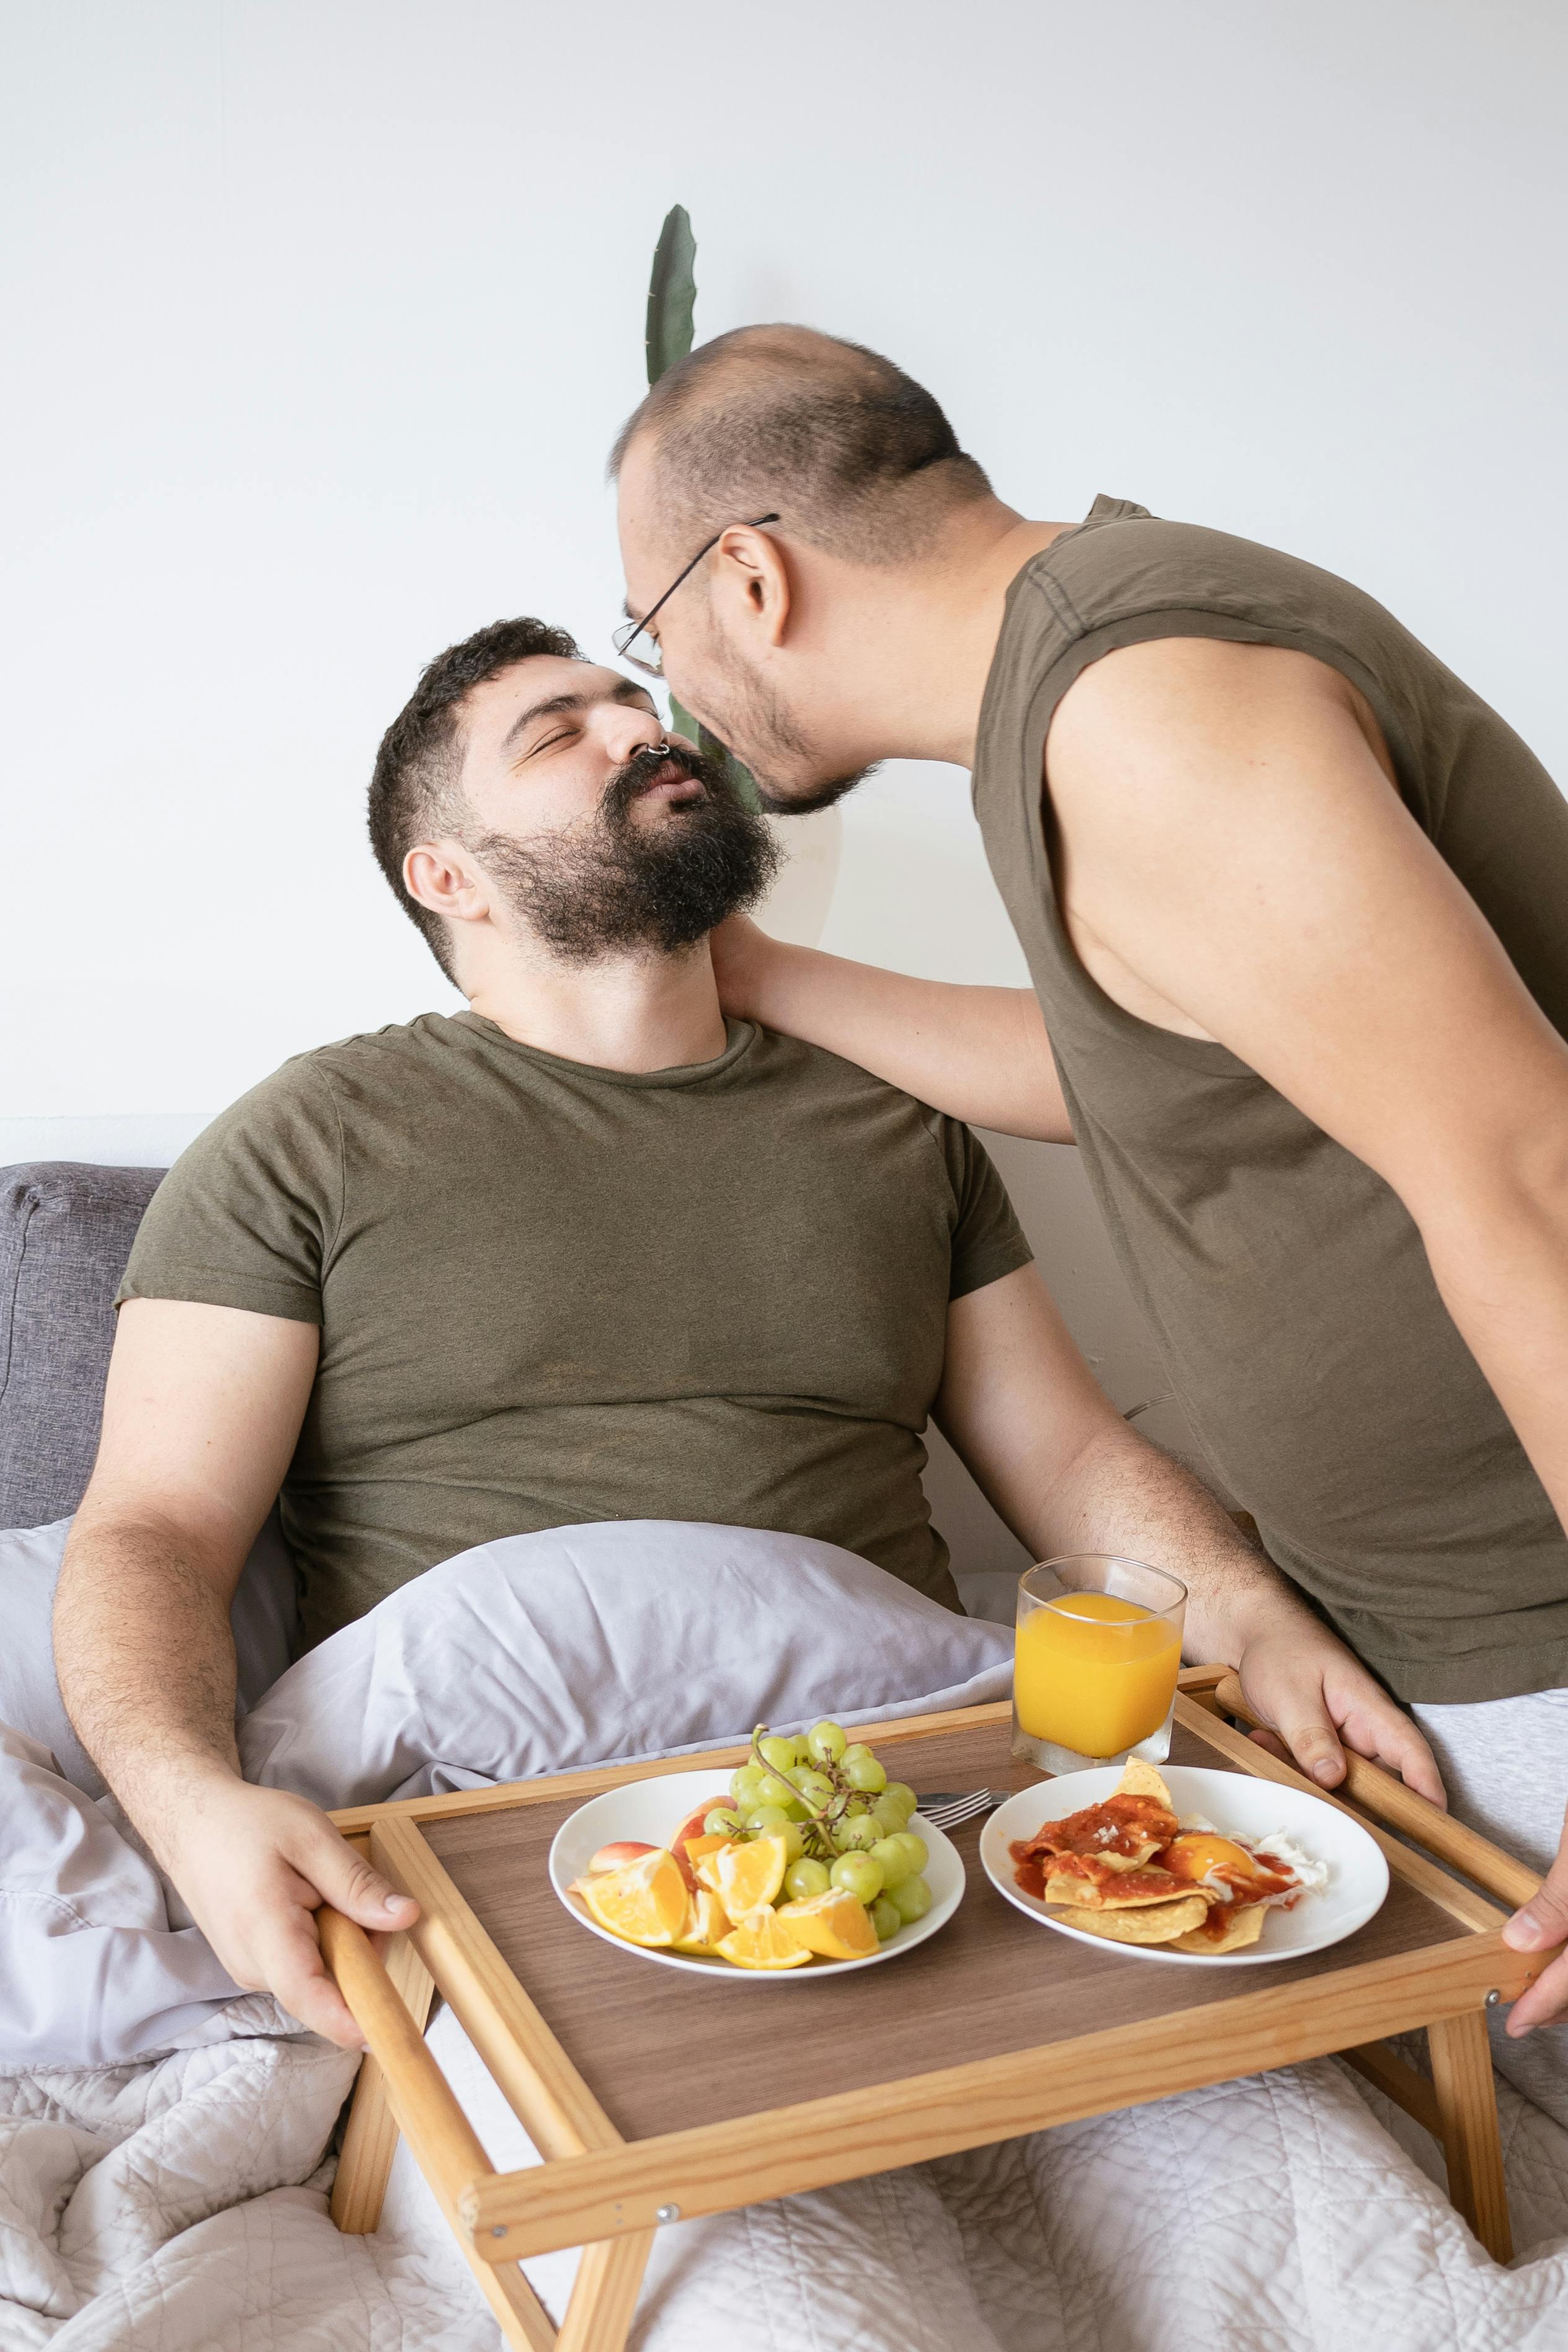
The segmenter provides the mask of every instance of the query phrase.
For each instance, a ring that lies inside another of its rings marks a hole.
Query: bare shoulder
[[[1209,637],[1172,635],[1119,648],[1090,664],[1064,696],[1053,718],[1047,749],[1053,777],[1058,764],[1154,731],[1162,738],[1229,742],[1277,717],[1349,715],[1363,733],[1379,734],[1367,700],[1349,678],[1329,663],[1294,648]]]

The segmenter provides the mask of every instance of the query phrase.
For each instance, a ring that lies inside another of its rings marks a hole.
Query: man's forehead
[[[567,697],[584,705],[609,699],[652,699],[637,682],[607,667],[550,654],[526,656],[472,690],[469,698],[470,736],[501,737],[537,704]]]

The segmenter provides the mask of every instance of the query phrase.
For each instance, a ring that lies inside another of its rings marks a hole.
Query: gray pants
[[[1415,1705],[1410,1709],[1434,1750],[1455,1817],[1543,1874],[1556,1854],[1568,1803],[1568,1688],[1470,1705]],[[1493,2056],[1499,2072],[1528,2098],[1568,2128],[1568,2023],[1538,2029],[1517,2042],[1507,2038],[1501,2016],[1490,2020]]]

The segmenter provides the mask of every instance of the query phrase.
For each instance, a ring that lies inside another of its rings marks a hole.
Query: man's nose
[[[666,740],[666,731],[656,717],[645,711],[626,710],[614,715],[608,721],[605,734],[605,749],[616,766],[622,765],[638,752]]]

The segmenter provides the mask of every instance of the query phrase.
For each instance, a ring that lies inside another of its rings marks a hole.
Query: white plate
[[[994,1885],[1014,1906],[1066,1936],[1121,1955],[1167,1963],[1236,1968],[1298,1958],[1341,1941],[1364,1925],[1380,1909],[1388,1890],[1388,1866],[1377,1843],[1353,1818],[1310,1793],[1241,1773],[1203,1768],[1161,1767],[1179,1817],[1202,1816],[1222,1832],[1236,1832],[1251,1840],[1279,1832],[1308,1855],[1329,1865],[1329,1878],[1321,1891],[1303,1893],[1293,1908],[1268,1912],[1258,1945],[1233,1953],[1207,1955],[1160,1947],[1115,1944],[1068,1925],[1016,1884],[1009,1846],[1031,1837],[1049,1820],[1060,1819],[1103,1801],[1120,1784],[1121,1767],[1114,1766],[1067,1774],[1014,1795],[986,1820],[980,1842],[980,1859]]]
[[[754,1970],[666,1949],[633,1945],[600,1927],[568,1895],[571,1881],[586,1874],[589,1859],[605,1843],[630,1840],[663,1846],[700,1801],[711,1806],[729,1802],[730,1773],[703,1770],[658,1776],[622,1785],[587,1801],[562,1823],[547,1859],[552,1885],[575,1921],[623,1953],[668,1967],[736,1982],[794,1983],[873,1966],[911,1950],[935,1934],[954,1913],[966,1883],[963,1860],[945,1834],[916,1814],[910,1825],[928,1844],[925,1875],[934,1898],[928,1913],[866,1958],[841,1961],[814,1960],[804,1967],[777,1970]]]

